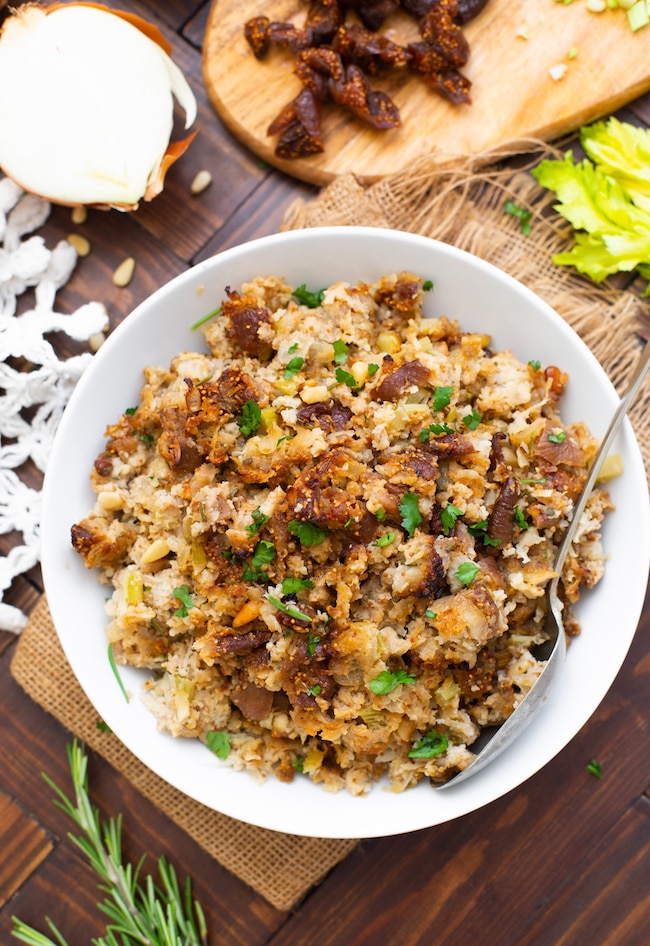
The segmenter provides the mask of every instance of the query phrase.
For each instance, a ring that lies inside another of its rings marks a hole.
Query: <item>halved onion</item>
[[[134,15],[112,11],[100,5],[82,2],[43,7],[26,4],[7,19],[0,34],[0,168],[21,187],[53,202],[70,205],[89,204],[126,210],[135,209],[141,199],[150,200],[162,190],[166,169],[186,150],[194,135],[170,144],[173,124],[174,96],[184,109],[187,129],[196,118],[196,100],[183,74],[170,58],[171,48],[154,26]]]

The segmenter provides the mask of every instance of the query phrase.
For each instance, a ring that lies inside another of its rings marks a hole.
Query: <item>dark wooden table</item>
[[[365,841],[290,913],[279,911],[222,868],[99,757],[91,754],[92,799],[107,815],[127,812],[126,853],[137,859],[143,850],[170,857],[182,876],[189,872],[207,914],[212,944],[299,946],[316,941],[321,946],[377,944],[455,946],[646,946],[650,941],[650,696],[650,597],[628,658],[598,712],[560,755],[522,787],[478,812],[442,826],[402,836]],[[154,289],[195,262],[237,243],[276,231],[287,207],[298,196],[311,197],[316,191],[262,164],[224,129],[207,100],[201,79],[201,46],[210,3],[193,0],[135,0],[118,4],[156,21],[174,46],[174,57],[188,77],[199,100],[198,137],[185,157],[171,171],[164,194],[132,215],[92,212],[84,226],[72,227],[68,210],[55,208],[44,231],[49,245],[74,229],[88,237],[93,249],[58,298],[58,305],[69,310],[93,298],[106,302],[113,326]],[[41,771],[67,786],[66,746],[72,735],[28,698],[9,673],[15,637],[0,632],[0,943],[9,945],[12,913],[43,929],[43,917],[50,914],[71,943],[81,946],[102,933],[94,875],[65,836],[70,824],[53,805]],[[29,613],[43,591],[37,567],[16,581],[6,599]],[[136,259],[135,277],[126,289],[115,288],[110,277],[125,256]],[[214,184],[198,198],[188,198],[190,181],[202,167],[211,170]],[[627,120],[650,125],[650,95],[620,113]],[[603,764],[603,778],[597,779],[585,769],[593,757]],[[16,536],[2,536],[0,554],[5,554]]]

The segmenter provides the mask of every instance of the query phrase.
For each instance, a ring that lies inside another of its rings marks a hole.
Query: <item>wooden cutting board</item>
[[[464,73],[472,82],[472,105],[450,105],[413,75],[371,80],[374,87],[388,92],[400,109],[402,126],[388,131],[375,131],[331,104],[323,108],[324,154],[286,161],[274,155],[275,140],[265,133],[274,116],[303,88],[292,70],[293,58],[289,50],[273,47],[264,62],[257,62],[243,36],[243,25],[249,18],[260,15],[301,26],[309,3],[292,0],[213,0],[204,43],[204,78],[209,96],[219,116],[232,133],[263,160],[300,179],[320,185],[350,171],[367,183],[404,169],[422,155],[433,153],[460,155],[474,154],[530,137],[549,140],[607,114],[650,89],[650,25],[632,34],[624,10],[607,10],[600,14],[590,14],[582,0],[567,5],[555,0],[491,0],[481,14],[464,29],[472,51]],[[398,11],[385,22],[383,31],[398,43],[418,39],[415,21]],[[568,67],[563,78],[555,81],[548,71],[561,63]]]

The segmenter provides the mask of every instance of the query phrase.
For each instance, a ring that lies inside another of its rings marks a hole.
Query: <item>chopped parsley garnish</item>
[[[462,511],[449,502],[446,507],[441,510],[441,518],[444,534],[448,536],[450,532],[454,527],[457,518],[462,515]]]
[[[292,295],[301,303],[310,308],[316,308],[321,305],[326,291],[323,289],[315,291],[311,291],[306,288],[306,284],[304,283],[292,291]]]
[[[310,630],[307,635],[307,654],[310,659],[314,656],[317,646],[320,642],[321,639],[320,636],[312,634]]]
[[[248,400],[243,405],[241,418],[238,424],[240,431],[244,437],[248,438],[256,434],[261,424],[262,419],[261,410],[256,401],[252,400]]]
[[[210,320],[222,311],[220,306],[201,318],[191,325],[191,330],[194,330]]]
[[[305,360],[302,356],[297,356],[290,359],[285,368],[284,373],[284,379],[288,380],[294,377],[298,373],[300,372],[304,364]]]
[[[252,513],[252,523],[246,526],[246,531],[250,536],[254,536],[269,520],[270,517],[261,512],[261,507],[258,506]]]
[[[528,529],[529,527],[521,507],[517,505],[514,511],[514,520],[518,527],[523,530]]]
[[[434,287],[434,281],[429,279],[424,282],[422,287],[423,291],[427,292],[432,290]]]
[[[379,507],[375,512],[374,514],[376,518],[380,521],[384,521],[386,517],[386,513],[383,507]]]
[[[466,415],[462,418],[463,422],[468,429],[474,430],[478,427],[482,420],[482,416],[476,409],[472,409],[470,414]]]
[[[433,609],[427,608],[424,613],[426,617],[434,621],[437,617],[437,613],[432,610]]]
[[[131,408],[127,408],[124,412],[127,416],[131,417],[136,413],[137,409],[137,407],[129,407]]]
[[[401,517],[401,525],[408,533],[409,537],[413,536],[417,527],[422,521],[422,517],[419,511],[418,503],[419,497],[417,493],[411,492],[406,492],[403,497],[399,505],[399,510]]]
[[[368,363],[368,377],[372,379],[379,369],[379,365],[374,363]]]
[[[108,656],[109,664],[122,693],[127,703],[129,703],[129,696],[127,692],[118,670],[111,641],[108,645]]]
[[[306,588],[313,588],[314,586],[312,581],[308,579],[303,579],[295,577],[288,577],[282,580],[281,590],[284,595],[296,594],[300,590]]]
[[[436,756],[446,751],[449,745],[448,737],[443,733],[432,730],[427,733],[422,739],[415,743],[413,747],[408,754],[408,758],[428,759]]]
[[[304,773],[303,772],[305,760],[303,757],[298,757],[291,763],[294,770],[300,774]]]
[[[538,359],[533,359],[528,361],[528,365],[535,371],[539,371],[541,367],[541,363]]]
[[[227,759],[231,751],[230,734],[222,731],[212,731],[206,733],[206,745],[217,757],[223,760]]]
[[[448,423],[435,423],[421,430],[419,436],[420,442],[425,443],[429,441],[431,434],[437,435],[446,434],[453,434],[454,430]]]
[[[351,373],[340,367],[336,367],[335,376],[337,382],[346,384],[350,389],[358,388],[359,384],[356,379]]]
[[[548,441],[557,444],[561,444],[565,440],[566,436],[566,431],[561,431],[556,434],[551,432],[548,436]]]
[[[433,410],[438,411],[442,410],[449,405],[451,397],[454,391],[453,386],[439,386],[435,388],[433,402]]]
[[[299,343],[295,341],[288,349],[288,354],[295,354],[299,347]]]
[[[485,519],[477,523],[471,524],[469,527],[469,531],[472,536],[480,538],[486,546],[497,546],[501,544],[502,539],[491,539],[487,533],[488,525],[488,520]]]
[[[307,690],[307,695],[313,696],[317,696],[321,691],[321,686],[318,684],[316,684],[312,686]]]
[[[139,438],[140,441],[145,443],[149,443],[149,444],[154,442],[154,438],[152,435],[148,434],[142,434]]]
[[[265,572],[261,570],[261,566],[272,562],[276,556],[276,551],[273,543],[262,539],[256,546],[254,552],[251,563],[246,565],[242,576],[243,580],[252,581],[262,581],[268,578]]]
[[[602,779],[603,773],[603,768],[602,764],[597,761],[592,759],[586,767],[587,772],[591,774],[600,779]]]
[[[302,545],[308,547],[320,544],[328,538],[329,534],[327,530],[308,522],[304,522],[297,520],[288,521],[287,527],[288,531],[299,539]]]
[[[348,359],[348,353],[349,349],[347,344],[341,339],[339,339],[333,342],[334,356],[334,362],[340,365],[345,363]]]
[[[468,561],[461,564],[454,575],[463,585],[467,585],[471,584],[480,570],[479,566],[472,562]]]
[[[408,674],[403,668],[393,672],[386,670],[379,673],[377,677],[369,681],[368,687],[375,695],[385,695],[391,692],[398,686],[402,684],[413,684],[417,681],[412,674]]]
[[[267,594],[267,599],[274,607],[293,618],[311,623],[313,618],[291,605],[286,604],[278,598],[270,594]]]
[[[531,227],[529,222],[533,215],[531,211],[528,211],[518,206],[513,200],[509,199],[505,201],[504,208],[504,212],[512,215],[519,219],[521,232],[526,236],[529,236],[531,232]]]
[[[389,532],[384,534],[376,539],[375,544],[379,547],[384,547],[390,545],[394,540],[397,534],[393,532]]]
[[[178,617],[186,617],[188,613],[188,609],[194,606],[192,598],[188,586],[185,584],[172,590],[175,598],[181,602],[181,607],[174,612],[174,615]]]

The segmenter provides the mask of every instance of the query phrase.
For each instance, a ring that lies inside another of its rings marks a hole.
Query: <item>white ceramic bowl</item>
[[[198,741],[178,739],[157,732],[155,721],[137,696],[146,674],[127,667],[119,671],[133,698],[126,704],[108,663],[104,605],[106,591],[70,546],[70,526],[85,515],[95,500],[88,479],[94,458],[104,447],[104,430],[137,398],[146,364],[166,365],[181,349],[203,348],[202,335],[189,327],[222,300],[224,289],[258,275],[275,274],[316,289],[339,279],[372,281],[387,273],[408,270],[436,283],[426,298],[426,314],[456,317],[464,329],[490,333],[495,350],[511,348],[520,359],[558,365],[571,376],[561,407],[565,421],[585,420],[595,435],[601,435],[618,401],[613,388],[591,352],[556,313],[522,285],[490,265],[452,247],[417,236],[380,229],[322,228],[276,235],[239,246],[206,260],[160,289],[134,311],[107,340],[78,384],[58,430],[44,485],[42,558],[46,591],[53,619],[69,662],[97,712],[137,757],[169,783],[207,806],[244,821],[293,834],[327,837],[371,837],[402,833],[448,821],[483,806],[517,786],[541,768],[568,743],[599,705],[622,664],[637,626],[649,573],[650,519],[646,478],[639,447],[627,423],[615,448],[623,457],[624,475],[610,487],[616,509],[605,522],[604,543],[609,559],[604,580],[579,603],[583,634],[572,644],[561,678],[551,698],[519,740],[482,773],[438,794],[425,782],[403,794],[393,794],[380,784],[365,798],[329,793],[299,777],[290,786],[270,778],[262,785],[222,763]]]

